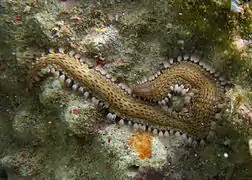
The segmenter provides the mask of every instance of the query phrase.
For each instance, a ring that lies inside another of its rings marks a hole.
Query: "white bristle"
[[[199,62],[199,58],[194,55],[192,55],[190,59],[195,63],[198,63]]]
[[[158,135],[159,137],[163,137],[164,135],[165,134],[161,131],[159,131]]]
[[[202,62],[201,60],[199,63],[200,66],[203,66],[204,64],[203,60]]]
[[[103,69],[101,69],[100,72],[102,75],[106,75],[107,73],[107,71]]]
[[[144,125],[142,125],[141,128],[143,131],[146,131],[146,126]]]
[[[128,94],[132,94],[132,89],[128,88],[127,87],[126,91]]]
[[[83,57],[79,59],[79,62],[82,64],[84,64],[84,58]]]
[[[147,77],[143,77],[142,81],[143,83],[147,82]]]
[[[114,76],[112,76],[111,79],[112,82],[116,82],[117,80],[118,79]]]
[[[106,119],[112,120],[116,119],[115,118],[114,114],[110,113],[108,113],[106,117],[108,118]]]
[[[169,93],[168,92],[167,97],[171,99],[172,95]]]
[[[175,84],[174,88],[174,92],[178,92],[179,86],[178,88],[178,84]]]
[[[97,66],[94,68],[95,70],[100,72],[102,68],[101,66]]]
[[[59,78],[63,81],[65,81],[66,76],[63,74],[62,75],[61,74]]]
[[[97,98],[93,97],[92,96],[91,101],[94,105],[98,105],[99,104],[99,100]],[[113,114],[115,120],[116,116],[114,113],[114,116]]]
[[[173,58],[170,58],[169,61],[170,64],[173,64],[174,61]]]
[[[78,90],[80,93],[84,93],[84,89],[81,85],[78,89]]]
[[[122,118],[119,122],[119,125],[124,125],[124,120]]]
[[[170,90],[173,91],[174,89],[174,87],[172,86],[170,86]]]
[[[164,100],[162,100],[161,103],[161,105],[166,105],[166,101]]]
[[[181,62],[182,61],[182,57],[180,56],[178,56],[177,59],[178,62]]]
[[[182,136],[181,136],[184,141],[187,141],[187,135],[186,134],[182,134]]]
[[[112,76],[109,72],[108,74],[107,72],[106,77],[108,79],[112,78]]]
[[[180,92],[184,89],[180,86],[179,85],[177,92],[178,93],[182,93]]]
[[[180,137],[180,135],[181,137],[180,132],[177,131],[175,134],[175,136]]]
[[[70,52],[68,53],[70,57],[73,57],[75,53],[75,52],[71,50],[72,51],[68,51]]]
[[[86,100],[89,96],[89,91],[88,93],[87,91],[83,93],[84,98],[86,98]]]
[[[164,68],[170,68],[170,66],[169,62],[165,61],[164,63],[163,61]]]
[[[183,60],[188,60],[189,59],[189,55],[187,54],[185,54],[183,58],[185,59]]]
[[[133,127],[136,131],[139,127],[137,123],[134,123]]]
[[[91,98],[91,102],[93,102],[97,99],[94,97],[93,97]]]
[[[53,54],[54,52],[54,48],[49,48],[48,51],[49,53]]]
[[[215,69],[214,68],[210,68],[210,72],[211,74],[215,73]]]
[[[170,135],[173,135],[174,134],[174,130],[171,129],[170,131]]]
[[[117,114],[113,114],[113,120],[115,120],[117,116],[115,115]],[[97,100],[98,102],[100,101],[98,100]]]
[[[212,70],[211,69],[210,65],[209,64],[205,64],[204,68],[208,71]]]
[[[181,95],[184,96],[186,95],[187,91],[186,89],[182,89],[181,91]]]
[[[76,54],[73,56],[77,59],[78,59],[82,56],[80,54]]]
[[[166,101],[166,103],[170,102],[168,101],[170,100],[166,97],[164,100]]]
[[[150,132],[152,131],[152,128],[150,127],[148,127],[147,131]]]
[[[64,49],[62,48],[58,48],[58,50],[60,53],[64,53]]]
[[[68,87],[71,83],[73,81],[69,78],[68,77],[65,81],[65,83]]]
[[[77,84],[73,84],[72,87],[73,90],[77,90],[79,85]]]
[[[130,121],[128,121],[128,126],[132,126],[132,122]]]
[[[124,91],[127,87],[125,84],[121,83],[119,83],[119,85]]]
[[[165,131],[164,136],[167,137],[169,136],[169,132],[167,131]]]
[[[104,107],[104,102],[99,102],[99,106],[102,107]]]
[[[157,135],[158,134],[158,130],[156,129],[154,129],[152,133],[154,134],[152,135]]]

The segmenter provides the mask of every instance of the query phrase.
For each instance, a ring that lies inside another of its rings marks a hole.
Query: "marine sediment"
[[[60,48],[57,50],[53,49],[49,49],[50,53],[37,59],[31,74],[37,79],[44,74],[49,72],[64,80],[67,85],[83,94],[84,98],[92,94],[93,98],[92,100],[97,102],[102,101],[108,103],[115,114],[110,113],[106,116],[111,119],[120,118],[119,123],[132,125],[136,129],[149,131],[160,136],[168,136],[172,134],[183,137],[191,144],[192,138],[201,139],[207,136],[211,128],[211,122],[214,120],[215,114],[218,110],[217,106],[223,95],[223,88],[221,84],[225,85],[225,81],[221,78],[222,82],[216,79],[217,75],[214,70],[204,63],[199,61],[195,56],[181,56],[175,61],[172,59],[164,63],[166,69],[145,80],[143,84],[137,86],[132,90],[124,84],[118,82],[114,76],[99,66],[91,68],[85,63],[85,59],[73,51],[67,51]],[[171,109],[175,103],[174,97],[179,96],[183,107]]]

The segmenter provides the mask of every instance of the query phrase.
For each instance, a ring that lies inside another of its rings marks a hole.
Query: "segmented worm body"
[[[163,71],[157,78],[152,81],[136,86],[133,92],[136,95],[150,101],[146,101],[135,97],[131,94],[126,93],[120,86],[120,83],[113,82],[110,76],[106,75],[101,68],[89,68],[87,64],[83,64],[76,58],[67,54],[59,52],[57,52],[40,57],[37,63],[33,70],[35,71],[39,68],[54,64],[68,74],[75,81],[82,85],[99,99],[107,102],[116,112],[120,117],[133,119],[134,122],[143,124],[153,129],[157,128],[161,133],[168,130],[171,130],[180,132],[196,138],[201,138],[206,136],[209,131],[210,125],[216,110],[215,109],[215,105],[219,100],[222,93],[214,78],[208,72],[198,65],[188,61],[184,61],[180,63],[172,65],[172,67]],[[192,89],[194,94],[191,100],[188,108],[188,112],[174,115],[165,111],[157,104],[152,102],[167,99],[167,94],[171,94],[175,87],[184,95],[188,94],[186,87]]]
[[[162,74],[154,80],[141,85],[136,86],[132,92],[138,96],[151,101],[158,101],[164,99],[168,94],[172,92],[175,84],[183,84],[183,86],[189,89],[193,89],[194,94],[189,105],[188,112],[180,115],[177,120],[177,123],[181,125],[185,123],[188,128],[187,131],[189,134],[193,134],[200,137],[202,135],[207,133],[211,124],[211,120],[213,120],[216,112],[216,107],[220,101],[223,94],[221,90],[220,86],[212,76],[204,69],[198,65],[192,62],[188,61],[184,61],[174,65],[169,69],[164,70]]]

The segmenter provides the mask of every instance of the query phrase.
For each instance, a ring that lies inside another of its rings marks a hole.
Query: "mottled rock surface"
[[[0,0],[0,173],[7,173],[10,179],[62,180],[87,179],[106,179],[104,180],[161,178],[168,179],[226,179],[251,178],[251,122],[250,114],[251,102],[252,62],[251,49],[252,15],[250,7],[244,4],[238,5],[243,9],[242,13],[230,11],[230,1],[209,0],[205,1],[197,0],[184,1],[182,0],[136,1],[105,0],[95,1],[65,0],[67,1],[54,0],[42,1],[38,0]],[[137,153],[128,146],[133,130],[125,126],[119,127],[106,118],[107,111],[66,86],[58,79],[54,77],[44,77],[31,88],[27,79],[31,65],[40,54],[47,51],[49,47],[61,47],[74,50],[87,58],[90,66],[98,64],[117,76],[119,81],[123,82],[132,87],[142,77],[155,74],[161,67],[162,62],[181,53],[193,53],[198,55],[229,79],[236,86],[227,92],[227,99],[224,103],[226,109],[219,118],[211,141],[204,146],[186,147],[176,138],[170,138],[164,139],[156,137],[153,141],[153,157],[145,160],[139,159]]]

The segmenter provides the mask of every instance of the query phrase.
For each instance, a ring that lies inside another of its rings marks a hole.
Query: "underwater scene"
[[[0,180],[252,180],[252,2],[248,0],[95,0],[0,0]]]

